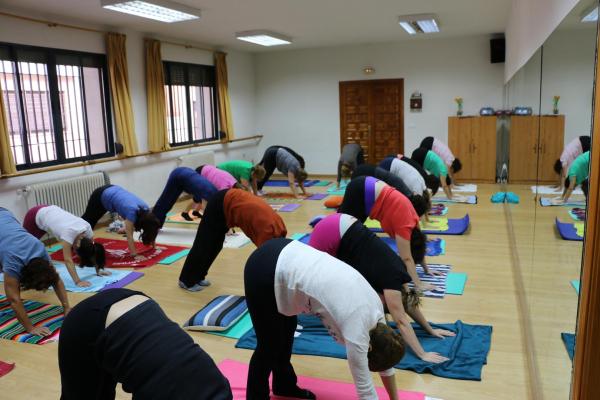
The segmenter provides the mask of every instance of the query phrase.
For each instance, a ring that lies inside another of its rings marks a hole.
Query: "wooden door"
[[[471,159],[472,155],[472,147],[471,122],[473,118],[469,117],[453,117],[448,117],[448,145],[455,157],[460,159],[463,167],[455,177],[458,182],[471,180],[473,172]]]
[[[537,140],[538,136],[539,120],[539,116],[512,116],[510,128],[509,163],[509,181],[512,183],[524,183],[535,182],[537,178],[537,163],[538,145]]]
[[[358,143],[363,147],[366,162],[376,164],[388,155],[403,152],[403,79],[375,80],[339,82],[340,106],[340,141],[341,147],[348,143]]]
[[[565,122],[564,115],[541,116],[540,125],[540,160],[538,164],[538,181],[546,183],[558,181],[558,176],[553,168],[555,161],[559,159],[564,145],[564,126]]]
[[[478,181],[491,182],[495,182],[496,174],[496,147],[497,135],[496,131],[497,119],[495,116],[486,116],[482,117],[477,117],[472,119],[471,129],[472,143],[472,156],[470,162],[472,166],[472,179]]]

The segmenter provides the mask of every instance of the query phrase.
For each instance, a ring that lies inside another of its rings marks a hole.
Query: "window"
[[[11,147],[18,170],[48,166],[104,157],[114,155],[114,148],[109,107],[106,67],[106,57],[102,55],[7,44],[0,44],[0,86],[3,97]]]
[[[217,133],[215,75],[215,69],[211,66],[178,63],[172,62],[164,62],[167,126],[170,144],[174,146],[217,140],[219,137]]]

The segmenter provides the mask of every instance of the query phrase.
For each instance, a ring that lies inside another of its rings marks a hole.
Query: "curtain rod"
[[[98,33],[103,33],[101,34],[107,33],[106,31],[90,28],[83,27],[74,25],[59,23],[47,20],[40,19],[18,15],[0,11],[0,15],[3,16],[42,24],[46,25],[49,27],[60,27],[67,28],[89,32]]]
[[[163,44],[167,44],[177,46],[183,47],[187,49],[194,49],[213,52],[216,51],[214,48],[206,47],[199,46],[182,43],[174,42],[165,40],[157,39],[153,39],[159,41]]]

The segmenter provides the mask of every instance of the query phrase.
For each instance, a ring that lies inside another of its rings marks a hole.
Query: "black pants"
[[[99,400],[114,399],[116,385],[120,382],[125,392],[133,394],[133,399],[216,399],[227,400],[233,397],[227,380],[219,371],[211,358],[176,324],[168,319],[156,302],[149,300],[133,308],[114,321],[108,328],[104,328],[106,317],[111,305],[125,298],[142,293],[124,289],[112,289],[95,294],[76,305],[64,320],[59,341],[59,363],[62,387],[61,400],[95,399]]]
[[[579,138],[582,148],[583,152],[589,151],[591,147],[591,137],[589,136],[580,136]]]
[[[107,210],[103,205],[101,199],[102,193],[107,189],[114,185],[105,185],[94,190],[89,198],[87,206],[85,211],[81,218],[88,222],[93,229],[101,218],[106,214]]]
[[[422,141],[419,146],[420,147],[428,150],[432,150],[434,139],[433,137],[429,136],[422,140]]]
[[[244,282],[247,305],[257,337],[257,345],[250,362],[247,383],[247,400],[269,400],[269,374],[273,372],[273,393],[288,393],[297,387],[297,377],[291,364],[291,356],[295,329],[297,325],[297,316],[286,316],[278,312],[275,296],[274,285],[276,264],[281,251],[292,240],[283,238],[278,238],[270,240],[254,251],[247,261],[244,272]]]
[[[364,164],[357,167],[352,176],[352,179],[355,179],[361,176],[371,176],[376,178],[395,188],[397,190],[403,194],[408,197],[412,196],[413,194],[409,187],[405,184],[403,180],[399,177],[382,168],[367,164]]]
[[[291,149],[287,147],[283,146],[271,146],[266,149],[262,159],[258,164],[264,167],[266,172],[264,178],[260,181],[257,182],[257,187],[260,191],[268,180],[269,180],[276,168],[276,159],[277,151],[281,148],[285,150],[291,154],[300,164],[301,168],[305,169],[305,160],[297,153]]]
[[[205,279],[208,271],[214,261],[222,249],[226,234],[229,228],[226,219],[224,211],[224,199],[228,189],[217,192],[209,201],[206,207],[191,249],[185,261],[179,278],[186,286],[190,287]]]
[[[351,180],[347,186],[344,195],[343,200],[338,212],[350,215],[356,218],[360,221],[364,223],[368,216],[365,209],[365,183],[366,177],[362,176]]]

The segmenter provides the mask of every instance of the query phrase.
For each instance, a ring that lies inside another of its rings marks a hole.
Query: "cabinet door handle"
[[[534,145],[533,148],[534,153],[537,154],[538,152],[538,146],[536,145]]]

